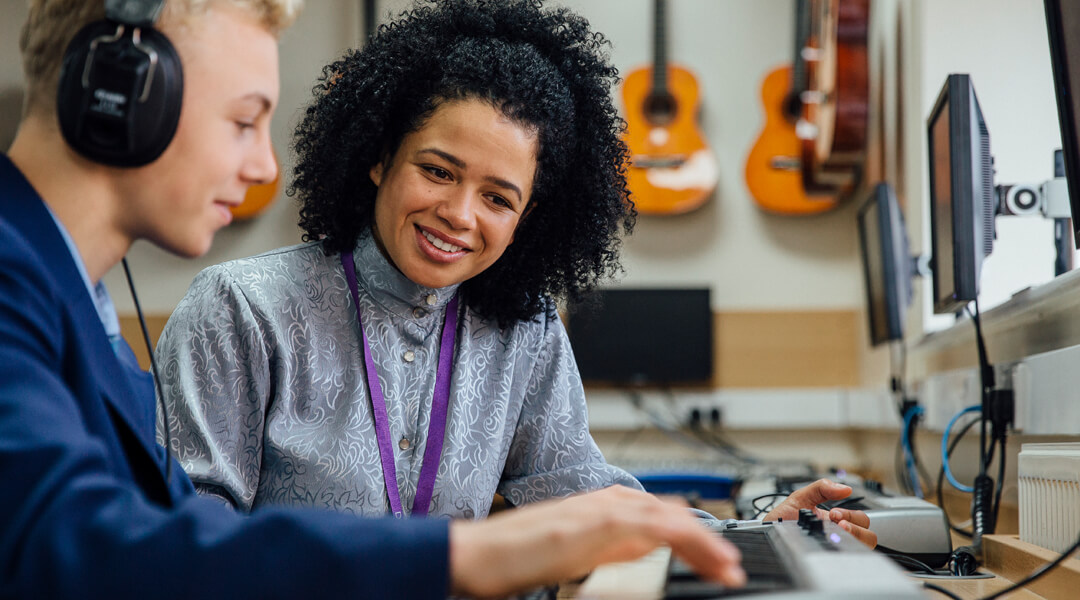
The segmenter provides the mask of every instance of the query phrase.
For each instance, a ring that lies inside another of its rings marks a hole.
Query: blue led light
[[[830,534],[829,539],[834,543],[839,544],[841,540],[841,538],[838,533],[835,533],[835,532]]]

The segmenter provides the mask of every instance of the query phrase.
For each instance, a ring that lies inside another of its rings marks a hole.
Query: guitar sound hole
[[[673,120],[677,111],[677,103],[674,97],[670,95],[649,95],[645,101],[644,112],[649,121],[655,124],[662,125],[666,124]]]

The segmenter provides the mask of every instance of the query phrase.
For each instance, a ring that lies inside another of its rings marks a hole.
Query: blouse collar
[[[354,251],[354,260],[359,285],[388,310],[405,318],[416,318],[419,311],[441,314],[446,304],[452,299],[460,284],[456,284],[442,288],[431,288],[414,283],[396,268],[384,255],[378,247],[370,230],[361,235]]]

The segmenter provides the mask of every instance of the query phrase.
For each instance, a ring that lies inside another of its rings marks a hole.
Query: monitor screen
[[[1080,218],[1080,124],[1078,120],[1080,116],[1080,3],[1070,0],[1044,0],[1052,69],[1055,83],[1055,89],[1064,158],[1065,176],[1068,183],[1074,241],[1080,249],[1080,235],[1076,234]]]
[[[965,74],[951,74],[948,78],[932,110],[927,124],[929,144],[930,213],[934,307],[935,313],[954,313],[977,298],[982,261],[993,249],[995,204],[993,184],[993,161],[990,151],[989,133],[969,76]]]
[[[913,265],[902,215],[891,185],[879,182],[871,191],[858,213],[858,221],[871,345],[877,345],[890,341],[903,339],[906,310],[912,299],[912,287]]]
[[[587,302],[569,308],[567,326],[572,346],[583,381],[587,383],[660,387],[672,384],[708,384],[713,377],[713,315],[710,302],[710,291],[706,288],[678,289],[644,289],[610,288],[600,290]]]

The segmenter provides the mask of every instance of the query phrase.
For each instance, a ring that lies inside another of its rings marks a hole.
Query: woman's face
[[[457,100],[440,105],[422,128],[405,136],[390,164],[380,163],[370,169],[370,177],[378,188],[375,207],[374,236],[385,255],[407,278],[424,287],[439,288],[466,281],[491,266],[512,242],[516,228],[527,209],[536,168],[537,132],[507,118],[489,103],[478,100]]]

